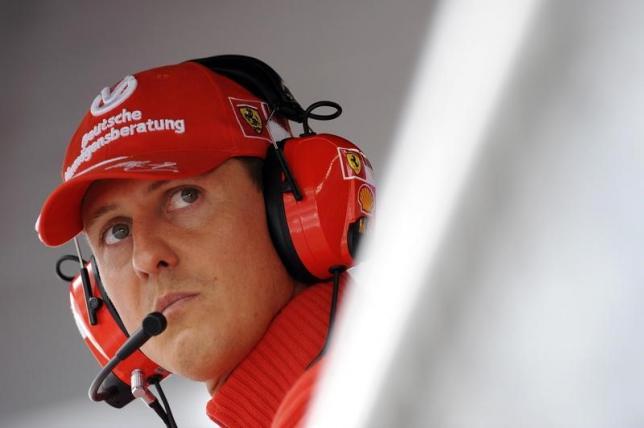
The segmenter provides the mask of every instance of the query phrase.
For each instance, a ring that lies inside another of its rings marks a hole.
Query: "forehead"
[[[105,199],[118,195],[125,199],[138,197],[139,194],[150,193],[166,184],[180,180],[145,180],[123,179],[109,179],[107,180],[97,180],[92,183],[84,195],[81,205],[81,213],[84,214],[96,204]]]
[[[99,217],[114,209],[121,204],[131,201],[139,200],[143,196],[151,193],[163,186],[175,180],[143,180],[121,179],[113,179],[111,180],[98,180],[92,183],[86,192],[81,203],[81,218],[85,229],[89,226]]]
[[[188,184],[194,184],[210,189],[220,187],[235,191],[247,181],[249,180],[240,162],[235,159],[230,159],[216,168],[201,175],[173,180],[110,179],[104,180],[98,180],[92,183],[84,195],[81,205],[81,217],[85,226],[89,220],[95,218],[106,210],[124,203],[144,201],[146,197],[164,190]]]

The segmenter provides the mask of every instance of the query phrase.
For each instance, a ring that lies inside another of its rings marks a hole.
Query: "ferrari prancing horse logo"
[[[361,163],[360,158],[356,153],[352,152],[348,152],[346,155],[349,167],[353,170],[356,175],[359,175],[362,167]]]
[[[243,118],[258,134],[261,134],[263,126],[261,118],[258,111],[254,107],[244,106],[239,108]]]

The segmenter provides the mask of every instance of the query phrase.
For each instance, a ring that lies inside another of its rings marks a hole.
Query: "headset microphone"
[[[154,312],[147,315],[142,322],[142,327],[129,337],[117,351],[113,358],[109,360],[92,382],[89,391],[89,396],[92,401],[103,401],[109,398],[114,392],[111,387],[106,390],[99,391],[105,380],[111,373],[113,368],[131,355],[140,348],[152,337],[160,334],[167,328],[167,321],[164,315],[158,312]],[[176,427],[175,423],[169,408],[166,403],[166,411],[161,407],[156,398],[146,387],[142,371],[137,369],[132,372],[132,393],[135,397],[143,399],[161,418],[168,427]],[[155,383],[158,389],[158,383],[153,381],[150,383]]]
[[[119,359],[123,360],[132,354],[136,350],[143,346],[150,338],[163,332],[167,326],[167,321],[163,314],[154,311],[145,317],[142,323],[142,328],[133,334],[120,348],[113,359]]]

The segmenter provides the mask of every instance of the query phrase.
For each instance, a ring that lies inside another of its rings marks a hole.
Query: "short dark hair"
[[[242,164],[248,173],[250,178],[255,185],[259,191],[263,191],[263,170],[264,160],[260,158],[254,157],[235,157],[235,159],[239,160]]]

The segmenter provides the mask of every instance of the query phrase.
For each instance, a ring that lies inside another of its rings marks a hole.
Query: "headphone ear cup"
[[[264,168],[264,193],[269,230],[277,251],[290,274],[300,282],[313,283],[327,280],[332,277],[330,269],[340,267],[348,268],[354,265],[353,256],[367,223],[366,218],[372,215],[376,190],[372,180],[371,164],[359,148],[344,138],[329,134],[315,134],[303,137],[287,139],[282,142],[282,153],[302,197],[298,202],[290,191],[274,147],[269,147]]]
[[[275,248],[289,274],[298,281],[309,284],[320,282],[320,278],[313,276],[302,262],[293,244],[284,205],[285,184],[281,167],[274,146],[269,146],[263,169],[263,192],[265,204],[268,230]],[[282,146],[286,140],[282,140],[278,145]]]
[[[97,323],[92,325],[89,320],[86,299],[81,276],[77,275],[70,283],[69,289],[71,310],[78,329],[86,345],[100,365],[104,367],[115,354],[122,344],[127,340],[128,334],[116,310],[102,285],[94,257],[86,265],[89,276],[92,295],[100,298],[104,304],[100,305],[96,312]],[[112,386],[113,394],[105,401],[114,407],[120,408],[133,400],[130,390],[131,374],[134,369],[142,370],[146,379],[155,376],[163,378],[171,374],[148,358],[142,351],[138,350],[113,369],[107,383],[103,387]]]

